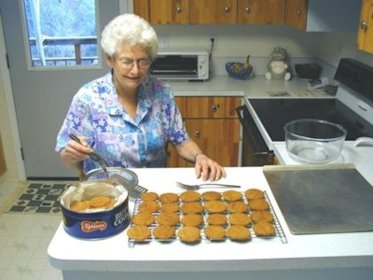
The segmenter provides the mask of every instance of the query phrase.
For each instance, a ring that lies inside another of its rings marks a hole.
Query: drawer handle
[[[360,29],[361,29],[365,31],[367,31],[368,27],[368,23],[364,20],[362,20],[360,24]]]
[[[227,13],[229,13],[231,11],[230,7],[226,6],[224,8],[224,12]]]
[[[218,106],[214,105],[212,105],[211,108],[211,112],[215,112],[213,113],[217,112]]]
[[[196,138],[200,138],[201,136],[200,130],[199,132],[197,129],[197,132],[196,130],[194,134]]]
[[[249,14],[251,12],[251,8],[250,7],[246,7],[245,9],[245,13]]]
[[[299,16],[301,15],[301,11],[299,10],[300,9],[296,10],[296,15]]]
[[[182,8],[178,7],[177,6],[176,11],[178,14],[182,13]]]

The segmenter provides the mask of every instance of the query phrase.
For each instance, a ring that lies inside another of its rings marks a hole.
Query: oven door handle
[[[253,155],[256,157],[265,158],[269,158],[267,159],[272,160],[274,156],[273,151],[269,150],[267,147],[262,149],[260,146],[264,146],[258,143],[258,139],[257,139],[250,133],[248,133],[248,137],[250,137],[250,139],[254,146],[252,147],[253,151]],[[241,106],[240,106],[235,109],[239,118],[241,124],[243,128],[244,129],[249,132],[250,131],[252,131],[247,121],[249,120],[245,120],[244,111],[249,109],[247,109],[246,105],[243,105]],[[262,137],[259,131],[258,132],[258,137]],[[264,144],[266,147],[265,143]]]

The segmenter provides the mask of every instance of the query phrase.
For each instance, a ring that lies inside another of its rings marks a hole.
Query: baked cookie
[[[244,194],[245,194],[245,195],[248,200],[255,199],[263,199],[264,197],[264,192],[258,189],[252,188],[251,189],[247,189]]]
[[[242,195],[241,192],[240,192],[233,190],[227,190],[229,191],[224,191],[222,194],[223,198],[227,201],[234,202],[232,201],[237,201],[242,199]]]
[[[136,226],[129,228],[127,232],[128,237],[136,241],[145,241],[145,240],[150,238],[151,234],[151,230],[146,226],[142,225],[136,225]]]
[[[195,191],[186,191],[180,194],[180,199],[184,202],[192,202],[200,200],[201,194]]]
[[[203,218],[201,214],[186,214],[188,215],[183,215],[181,219],[181,223],[186,226],[196,226],[196,227],[200,226],[203,222]]]
[[[202,193],[202,195],[201,195],[203,200],[207,201],[216,200],[220,200],[222,196],[221,193],[220,193],[216,191],[209,191]]]
[[[207,216],[206,220],[209,225],[223,225],[227,224],[227,219],[226,215],[222,214],[211,214]]]
[[[259,236],[273,236],[276,234],[275,229],[273,224],[266,222],[259,222],[254,224],[253,229],[256,235]]]
[[[228,237],[232,240],[243,241],[252,239],[251,238],[251,234],[248,228],[240,225],[231,225],[226,231]]]
[[[156,220],[158,224],[164,225],[173,226],[177,225],[180,221],[180,218],[178,214],[174,213],[161,213],[160,215],[156,216]]]
[[[180,205],[176,203],[162,203],[160,207],[160,211],[166,213],[171,213],[169,212],[175,213],[179,211],[180,207]]]
[[[164,225],[157,225],[153,230],[153,235],[156,239],[167,240],[175,238],[175,228],[170,226]]]
[[[205,204],[205,208],[207,212],[212,213],[221,213],[227,210],[228,206],[228,204],[227,203],[223,201],[218,201],[214,200],[212,201],[207,201]]]
[[[144,201],[154,201],[158,200],[158,194],[154,192],[145,192],[140,195],[141,200]]]
[[[273,222],[274,218],[272,213],[270,211],[262,210],[260,211],[255,211],[251,213],[251,218],[254,223],[261,222]]]
[[[81,201],[73,201],[70,206],[70,210],[72,211],[79,212],[86,210],[90,208],[90,202],[88,200],[85,200]]]
[[[250,224],[251,222],[251,220],[249,215],[244,213],[234,213],[229,216],[229,221],[231,225],[239,225],[246,226]]]
[[[249,200],[248,205],[249,208],[254,211],[257,210],[265,210],[269,209],[269,204],[263,199],[252,199],[254,200]]]
[[[134,215],[133,215],[131,220],[133,224],[138,225],[145,225],[147,226],[153,224],[155,220],[154,216],[149,212],[141,212]]]
[[[159,203],[155,201],[143,201],[139,206],[138,210],[141,212],[152,212],[150,213],[158,212],[160,207]]]
[[[248,208],[247,204],[245,202],[241,201],[236,201],[228,204],[228,209],[227,207],[228,212],[233,213],[239,213],[246,212]]]
[[[164,193],[159,196],[159,200],[163,203],[174,203],[179,201],[179,195],[178,195],[174,193]]]
[[[201,237],[200,233],[200,229],[196,227],[190,226],[184,226],[178,231],[178,235],[181,241],[188,243],[194,243],[198,241],[200,241]]]
[[[90,208],[106,208],[107,206],[112,204],[112,201],[113,199],[107,196],[98,196],[94,197],[89,200]]]
[[[223,226],[211,225],[204,228],[204,232],[207,238],[211,240],[222,240],[226,238],[226,232],[224,227]]]
[[[186,214],[193,214],[202,213],[204,209],[203,205],[199,202],[185,202],[187,203],[183,203],[180,208],[183,213]]]

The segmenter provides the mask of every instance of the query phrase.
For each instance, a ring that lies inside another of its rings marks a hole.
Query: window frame
[[[100,42],[101,38],[101,34],[100,29],[101,31],[99,8],[99,0],[94,0],[95,4],[95,19],[96,25],[97,47],[97,53],[98,63],[93,65],[83,65],[61,66],[44,66],[38,67],[32,66],[32,57],[28,37],[28,33],[27,22],[25,13],[24,0],[18,0],[21,18],[21,24],[25,55],[27,66],[27,71],[59,71],[82,70],[92,70],[103,69],[103,57]]]

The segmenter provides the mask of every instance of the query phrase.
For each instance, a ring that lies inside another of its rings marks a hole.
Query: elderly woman
[[[110,166],[130,167],[134,168],[143,167],[166,167],[166,147],[168,143],[174,145],[179,155],[185,159],[195,163],[196,178],[213,181],[226,176],[224,168],[204,154],[195,142],[190,139],[184,126],[181,115],[174,99],[172,91],[167,84],[148,75],[148,68],[156,56],[158,47],[158,39],[154,30],[144,19],[132,14],[124,14],[115,18],[104,28],[101,38],[101,45],[106,54],[108,64],[111,72],[84,85],[75,95],[57,138],[56,150],[65,164],[72,167],[77,166],[82,162],[85,174],[89,170],[99,167],[96,162],[90,160],[88,156],[94,149],[103,156]],[[69,139],[71,132],[80,138],[81,144]]]

